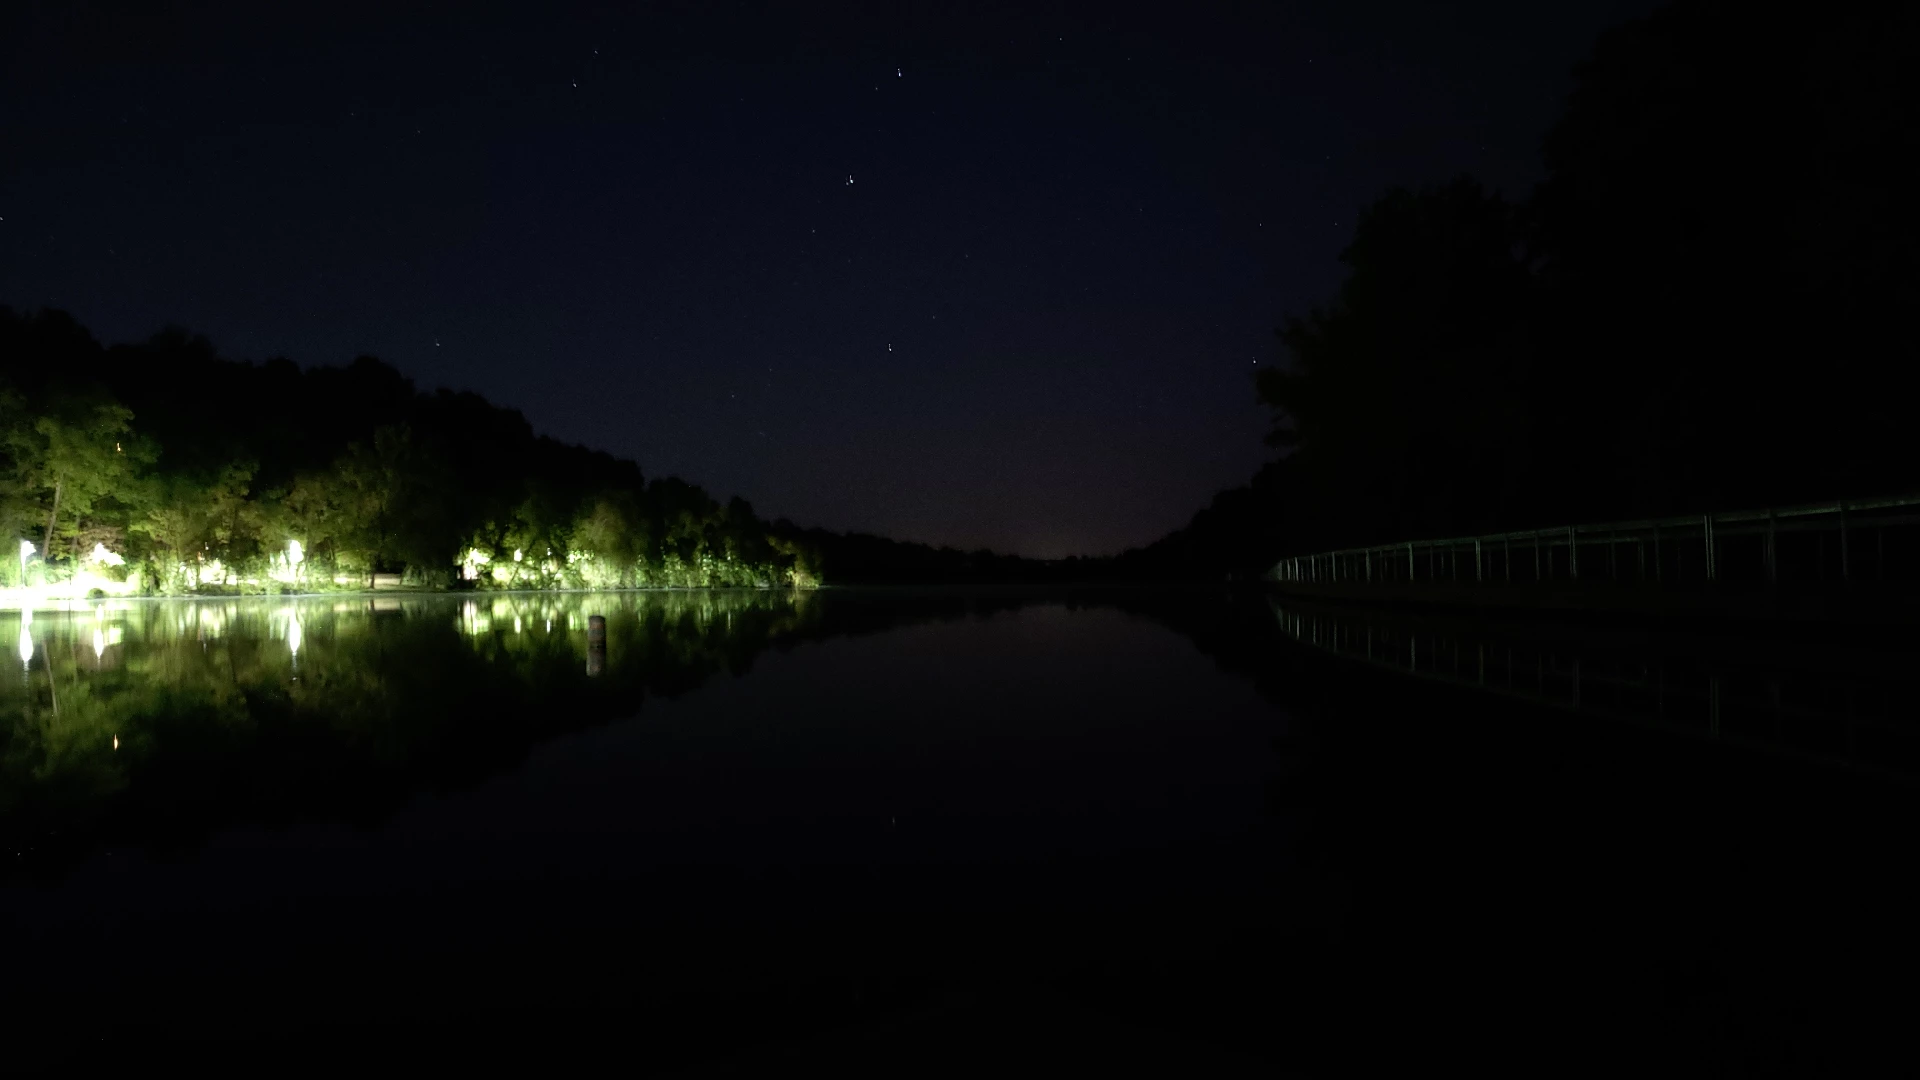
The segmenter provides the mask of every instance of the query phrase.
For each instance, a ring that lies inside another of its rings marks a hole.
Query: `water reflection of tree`
[[[804,594],[745,590],[613,595],[531,594],[469,602],[454,599],[122,604],[119,609],[37,616],[28,628],[32,659],[0,686],[0,832],[19,851],[58,858],[103,842],[174,842],[221,823],[326,817],[377,818],[419,790],[465,785],[512,765],[540,737],[634,714],[648,695],[684,693],[723,673],[743,673],[764,648],[818,630],[820,609]],[[604,674],[587,677],[585,621],[590,612],[607,617],[609,654]]]

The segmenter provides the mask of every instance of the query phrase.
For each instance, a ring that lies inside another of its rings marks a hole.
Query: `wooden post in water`
[[[604,615],[590,615],[588,621],[588,643],[586,672],[590,676],[598,676],[604,672],[606,657],[606,621]]]

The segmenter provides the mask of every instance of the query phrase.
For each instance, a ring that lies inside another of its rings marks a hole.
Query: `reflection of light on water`
[[[514,618],[514,633],[517,635],[522,633],[522,620],[520,616],[516,615]]]
[[[105,636],[102,629],[97,624],[92,633],[92,644],[97,660],[103,656],[106,646]]]
[[[297,617],[292,617],[289,622],[287,633],[287,640],[291,656],[297,659],[297,655],[303,643],[304,634],[301,624]]]
[[[117,751],[119,744],[117,734],[112,737],[112,748]]]
[[[34,651],[34,647],[30,629],[31,621],[31,609],[23,607],[21,614],[20,629],[18,643],[18,653],[24,670],[29,666]]]

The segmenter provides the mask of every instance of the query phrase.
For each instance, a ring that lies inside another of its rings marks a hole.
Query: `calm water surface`
[[[1489,1064],[1646,1055],[1735,1067],[1827,1068],[1889,1024],[1896,997],[1864,990],[1909,954],[1903,906],[1917,897],[1884,856],[1905,841],[1916,801],[1899,768],[1863,771],[1580,715],[1327,655],[1302,613],[1219,591],[636,593],[129,603],[0,618],[0,640],[18,642],[11,676],[0,672],[0,837],[5,840],[8,1015],[52,1055],[193,1039],[327,1050],[408,1044],[444,1058],[597,1056],[614,1044],[648,1067],[753,1072],[794,1056],[880,1071],[984,1068],[1012,1053],[1225,1072],[1360,1073],[1391,1060],[1469,1059]],[[1885,687],[1899,647],[1871,662],[1877,730],[1902,724]]]

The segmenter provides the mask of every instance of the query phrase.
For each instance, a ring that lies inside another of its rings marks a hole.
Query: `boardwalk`
[[[1920,576],[1920,495],[1678,517],[1578,525],[1473,536],[1419,540],[1290,556],[1279,561],[1267,576],[1285,592],[1329,597],[1470,606],[1822,619],[1912,619]]]

